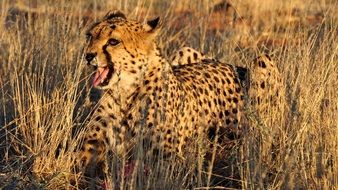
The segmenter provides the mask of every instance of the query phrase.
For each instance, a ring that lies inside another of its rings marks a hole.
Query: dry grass
[[[208,12],[216,2],[204,0],[198,1],[153,1],[119,0],[115,1],[91,0],[76,2],[64,0],[56,1],[30,0],[14,3],[9,0],[0,1],[0,108],[1,144],[0,187],[7,189],[53,189],[70,188],[69,182],[72,172],[73,154],[89,111],[83,105],[87,94],[86,83],[90,75],[82,57],[84,31],[88,23],[104,14],[111,9],[121,9],[129,13],[129,17],[141,19],[160,15],[165,22],[159,43],[167,57],[181,46],[191,46],[225,62],[243,66],[248,66],[252,59],[262,51],[273,55],[285,79],[286,90],[285,115],[273,109],[265,118],[258,118],[249,110],[247,116],[250,126],[240,145],[224,156],[228,166],[225,170],[230,172],[225,178],[229,187],[248,189],[338,189],[338,92],[338,40],[337,35],[338,27],[337,2],[328,0],[289,0],[285,1],[269,0],[247,0],[231,1],[237,12],[236,19],[232,20],[231,14]],[[210,185],[208,169],[203,166],[202,157],[184,162],[145,161],[153,169],[149,176],[144,176],[140,168],[131,179],[123,179],[116,168],[109,182],[116,188],[127,189],[205,189]],[[124,164],[120,159],[115,162]]]

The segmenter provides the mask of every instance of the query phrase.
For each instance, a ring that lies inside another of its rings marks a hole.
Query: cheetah
[[[242,88],[236,73],[232,66],[209,59],[203,59],[193,64],[178,65],[174,67],[162,56],[160,48],[156,44],[156,39],[161,27],[160,17],[142,23],[128,19],[121,11],[110,11],[103,19],[88,29],[87,36],[88,40],[85,51],[85,58],[88,64],[95,68],[96,72],[92,82],[93,87],[101,89],[103,93],[98,105],[86,127],[86,133],[82,143],[78,158],[81,162],[81,167],[86,174],[98,169],[103,173],[107,173],[105,164],[108,151],[122,158],[130,158],[137,143],[141,142],[146,154],[154,154],[161,152],[166,155],[176,155],[184,159],[186,146],[198,136],[208,139],[211,134],[216,132],[226,140],[226,133],[241,133],[240,123],[244,102]]]

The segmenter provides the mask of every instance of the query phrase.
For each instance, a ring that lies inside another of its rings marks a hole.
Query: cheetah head
[[[87,47],[85,51],[85,58],[87,62],[95,68],[96,72],[93,78],[92,86],[103,89],[107,89],[118,83],[123,86],[127,86],[130,85],[141,76],[142,70],[151,54],[155,52],[156,47],[155,42],[155,38],[158,32],[159,24],[159,18],[154,19],[143,23],[131,20],[127,20],[126,16],[121,11],[110,11],[101,21],[94,24],[87,32]]]

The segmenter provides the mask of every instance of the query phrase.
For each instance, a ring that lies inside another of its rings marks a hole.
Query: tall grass
[[[248,0],[231,1],[237,12],[237,17],[233,24],[225,22],[214,22],[217,18],[209,12],[215,3],[209,0],[197,1],[141,1],[117,1],[89,0],[77,2],[63,0],[59,1],[19,1],[15,3],[6,0],[0,2],[0,106],[1,144],[0,186],[4,188],[31,189],[53,189],[70,188],[69,180],[73,177],[74,151],[83,131],[88,114],[92,107],[85,104],[91,95],[87,83],[91,73],[82,59],[84,32],[89,23],[104,15],[109,9],[123,9],[131,18],[144,19],[160,15],[163,19],[163,28],[158,42],[168,57],[180,47],[191,46],[219,59],[224,62],[248,67],[253,59],[260,53],[266,52],[272,54],[282,73],[286,89],[285,114],[281,114],[280,110],[273,110],[265,117],[257,118],[250,111],[246,116],[250,126],[239,145],[223,157],[228,162],[225,171],[232,171],[224,179],[230,187],[248,189],[334,189],[338,187],[338,128],[337,124],[338,51],[336,2],[308,0],[284,1],[270,0],[266,1]],[[152,168],[152,172],[147,176],[143,175],[143,167],[139,167],[133,179],[124,179],[119,173],[121,169],[115,168],[109,181],[115,188],[140,189],[165,189],[208,188],[216,185],[208,182],[208,168],[203,167],[203,159],[201,155],[198,159],[189,159],[185,162],[146,161],[144,164]],[[124,161],[114,160],[119,163]]]

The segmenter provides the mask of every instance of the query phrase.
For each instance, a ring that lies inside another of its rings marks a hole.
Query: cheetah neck
[[[142,69],[142,73],[139,78],[133,78],[134,82],[127,85],[122,85],[120,84],[112,86],[110,89],[106,90],[100,104],[105,104],[109,103],[118,107],[117,111],[122,113],[118,114],[119,115],[126,111],[139,104],[151,93],[153,94],[155,93],[159,95],[159,96],[165,93],[165,89],[169,82],[169,79],[172,80],[173,72],[169,63],[161,54],[158,48],[154,51],[145,60],[144,58],[146,67]],[[160,91],[155,89],[149,90],[149,86],[154,86],[158,85],[159,84],[164,88]]]

